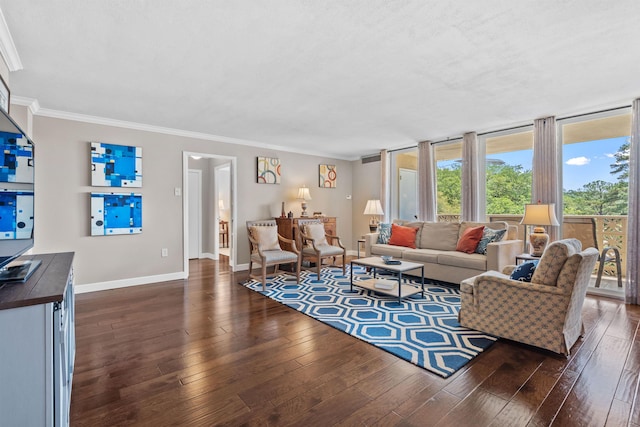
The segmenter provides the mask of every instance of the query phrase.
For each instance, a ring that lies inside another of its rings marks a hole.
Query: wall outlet
[[[168,257],[168,248],[162,248],[161,251],[161,256],[164,257]]]

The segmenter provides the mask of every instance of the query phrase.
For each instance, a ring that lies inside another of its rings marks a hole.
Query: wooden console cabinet
[[[311,217],[307,218],[285,218],[277,217],[276,219],[279,234],[288,239],[295,240],[298,249],[302,248],[298,229],[298,220],[302,219],[317,219],[315,218]],[[326,234],[337,236],[337,231],[336,217],[321,217],[319,218],[324,224]],[[286,245],[283,245],[283,249],[290,250],[290,246]]]

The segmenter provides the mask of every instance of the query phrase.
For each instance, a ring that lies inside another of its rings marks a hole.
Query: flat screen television
[[[0,283],[9,280],[24,280],[26,274],[31,274],[38,266],[23,262],[11,262],[34,246],[34,208],[35,204],[34,189],[34,144],[20,128],[10,116],[0,110]]]

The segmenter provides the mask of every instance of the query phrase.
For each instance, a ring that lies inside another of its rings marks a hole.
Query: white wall
[[[238,226],[237,235],[238,264],[248,264],[248,248],[245,221],[279,216],[282,200],[287,211],[292,210],[296,216],[300,214],[300,204],[295,198],[299,186],[306,183],[313,199],[308,202],[310,212],[319,211],[338,218],[338,232],[347,248],[354,248],[352,237],[352,202],[345,197],[353,192],[352,162],[267,149],[216,142],[117,127],[39,116],[34,116],[32,121],[36,155],[35,253],[76,251],[75,272],[80,292],[83,285],[141,278],[166,277],[183,271],[183,242],[182,197],[174,196],[174,188],[183,188],[182,151],[189,151],[237,157]],[[90,186],[90,141],[95,141],[143,147],[143,187],[134,191],[143,194],[143,233],[138,235],[90,237],[90,192],[109,190]],[[278,185],[256,184],[256,160],[257,156],[279,157],[282,165],[282,183]],[[337,164],[338,182],[336,189],[318,188],[318,167],[320,163]],[[13,105],[18,117],[27,117],[26,108]],[[161,248],[168,248],[169,257],[161,258]]]

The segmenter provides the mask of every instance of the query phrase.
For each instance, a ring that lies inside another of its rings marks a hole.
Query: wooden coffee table
[[[374,291],[379,293],[398,297],[399,302],[404,298],[421,292],[424,298],[424,264],[405,261],[401,261],[401,264],[385,264],[383,260],[379,257],[368,257],[364,258],[351,260],[351,265],[350,282],[352,291],[354,285],[358,287]],[[383,289],[376,287],[378,279],[376,278],[378,269],[389,271],[397,273],[397,283],[390,289]],[[417,287],[412,285],[403,284],[402,279],[403,273],[415,269],[421,269],[421,287]],[[369,279],[353,282],[353,265],[359,265],[371,268],[373,271],[373,279]]]

